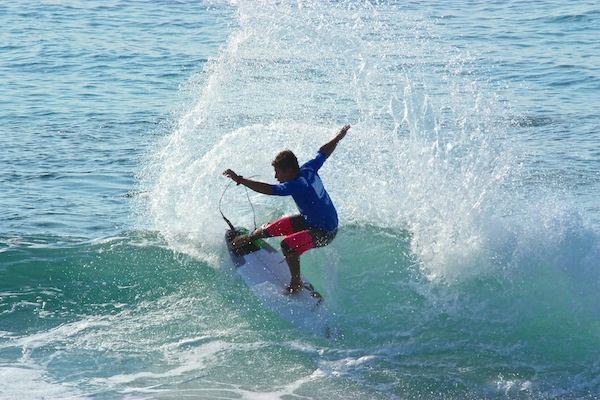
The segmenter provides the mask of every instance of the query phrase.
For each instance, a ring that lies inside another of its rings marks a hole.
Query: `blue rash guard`
[[[326,158],[324,153],[318,152],[316,157],[302,165],[296,179],[280,184],[272,185],[272,194],[280,196],[292,196],[301,214],[310,228],[317,228],[329,233],[336,231],[338,224],[338,219],[337,212],[317,172],[325,162]]]

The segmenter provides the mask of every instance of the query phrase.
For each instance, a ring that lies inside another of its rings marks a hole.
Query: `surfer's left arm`
[[[344,125],[346,126],[342,127],[335,137],[328,142],[319,149],[319,151],[323,153],[326,157],[327,159],[332,154],[340,140],[344,138],[347,132],[350,128],[352,126],[348,125]]]
[[[239,185],[243,185],[247,187],[256,192],[269,195],[272,195],[272,189],[271,185],[266,183],[247,179],[242,176],[237,174],[231,169],[228,169],[223,172],[223,174],[231,179]]]

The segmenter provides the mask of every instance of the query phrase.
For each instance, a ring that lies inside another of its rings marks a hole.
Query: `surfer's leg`
[[[283,251],[286,261],[290,270],[291,278],[290,284],[287,288],[287,291],[291,294],[297,293],[302,289],[303,285],[300,275],[300,256],[297,252],[292,249],[288,249]]]
[[[287,236],[282,240],[281,245],[282,251],[288,264],[290,270],[291,278],[290,284],[287,290],[291,293],[295,293],[301,290],[303,286],[300,273],[300,255],[310,249],[315,247],[312,238],[307,230],[302,230],[304,231],[297,232]]]
[[[320,247],[325,246],[331,242],[336,235],[336,231],[328,233],[318,229],[305,229],[286,236],[281,243],[281,248],[289,267],[291,275],[291,281],[288,290],[291,293],[295,293],[301,290],[303,286],[300,273],[300,255],[307,251],[316,247]]]
[[[285,216],[273,222],[266,224],[265,228],[271,237],[283,236],[287,236],[300,231],[307,229],[307,227],[303,217],[300,215],[296,215],[294,216]]]
[[[286,216],[267,224],[262,227],[257,229],[250,233],[239,235],[232,240],[231,247],[234,250],[249,244],[258,239],[270,237],[282,236],[286,236],[302,230],[306,229],[306,225],[304,219],[301,215],[296,215],[294,216]]]

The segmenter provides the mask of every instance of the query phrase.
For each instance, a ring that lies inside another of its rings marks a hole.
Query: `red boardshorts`
[[[317,228],[309,228],[306,224],[304,218],[299,214],[294,216],[287,216],[268,224],[265,228],[271,237],[278,236],[286,236],[281,243],[283,250],[293,250],[299,255],[312,248],[325,246],[331,242],[336,235],[337,231],[331,232],[326,232]]]

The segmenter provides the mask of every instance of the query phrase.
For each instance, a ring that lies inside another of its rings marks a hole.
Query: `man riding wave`
[[[310,249],[327,245],[335,238],[338,226],[338,217],[337,212],[318,174],[319,170],[336,148],[339,141],[345,137],[350,125],[343,126],[335,137],[321,147],[315,157],[300,166],[296,157],[289,149],[279,153],[272,162],[275,172],[275,177],[280,184],[271,184],[247,179],[228,168],[222,173],[236,182],[245,186],[259,193],[281,196],[292,196],[299,210],[299,214],[292,216],[286,216],[263,226],[250,233],[236,236],[230,245],[234,249],[239,248],[258,239],[279,236],[284,236],[281,247],[291,273],[291,281],[287,289],[289,293],[296,293],[302,289],[303,285],[300,275],[300,255]]]

